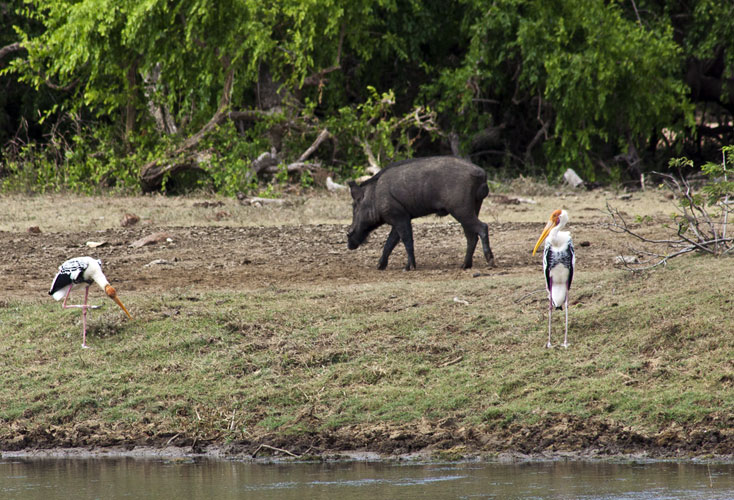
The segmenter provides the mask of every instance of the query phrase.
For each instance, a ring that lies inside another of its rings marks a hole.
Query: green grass
[[[503,276],[466,281],[422,282],[407,274],[405,280],[372,284],[321,286],[284,286],[244,292],[176,293],[161,296],[127,295],[126,303],[136,319],[127,321],[113,303],[89,313],[89,350],[80,349],[80,314],[48,301],[9,302],[0,308],[0,357],[3,361],[4,382],[0,387],[0,438],[9,439],[17,429],[70,428],[82,421],[134,434],[181,435],[204,439],[237,440],[275,432],[283,435],[325,431],[353,425],[406,424],[452,418],[462,425],[491,430],[536,423],[551,414],[615,422],[643,433],[655,433],[674,423],[694,425],[734,413],[732,292],[734,285],[731,259],[681,258],[667,268],[639,278],[619,270],[579,273],[571,296],[581,301],[570,309],[570,349],[545,349],[546,309],[543,293],[517,300],[538,287],[537,277]],[[554,344],[561,343],[563,313],[554,314]],[[469,306],[453,302],[454,295],[467,298]]]

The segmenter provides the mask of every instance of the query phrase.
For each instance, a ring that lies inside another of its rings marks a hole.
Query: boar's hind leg
[[[415,260],[413,242],[412,227],[409,218],[408,220],[397,223],[394,227],[403,243],[406,251],[408,260],[405,269],[406,271],[417,268]]]
[[[489,242],[488,233],[488,226],[475,216],[470,217],[466,220],[457,219],[462,224],[467,241],[467,249],[462,269],[467,269],[472,267],[473,263],[473,256],[478,239],[481,239],[485,259],[490,267],[494,267],[494,259]]]
[[[381,257],[378,263],[378,270],[384,270],[387,266],[389,257],[394,248],[397,244],[400,239],[400,237],[396,229],[393,227],[390,232],[386,241],[383,248],[383,252]]]
[[[495,267],[494,257],[489,243],[488,232],[488,227],[486,223],[480,223],[482,224],[482,228],[479,234],[482,243],[485,259],[489,267]]]

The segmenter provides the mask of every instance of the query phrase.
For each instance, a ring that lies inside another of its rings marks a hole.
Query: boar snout
[[[360,243],[354,236],[354,231],[349,231],[347,234],[348,241],[347,243],[348,249],[353,250],[359,247]]]

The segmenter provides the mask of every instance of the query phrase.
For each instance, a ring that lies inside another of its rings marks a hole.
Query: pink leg
[[[68,306],[66,304],[71,291],[73,287],[73,283],[72,285],[70,285],[64,298],[64,301],[62,305],[62,308],[64,308],[77,307],[72,305]]]
[[[564,340],[563,347],[566,348],[568,347],[567,337],[568,327],[568,292],[567,290],[565,301],[565,327]]]
[[[549,299],[548,322],[548,340],[546,346],[546,348],[550,348],[552,347],[551,340],[551,322],[553,307],[553,303],[551,293],[549,290]]]
[[[86,286],[85,293],[84,305],[67,305],[67,301],[71,291],[74,285],[71,285],[68,290],[61,308],[82,308],[83,330],[83,337],[82,348],[89,348],[86,344],[86,321],[87,309],[94,307],[94,306],[87,306],[89,288],[90,284]]]
[[[83,321],[83,337],[82,348],[87,348],[86,341],[86,319],[88,306],[87,305],[88,297],[89,285],[85,288],[85,293],[84,306],[82,307]]]

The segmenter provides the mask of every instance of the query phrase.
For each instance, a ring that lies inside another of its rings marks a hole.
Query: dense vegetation
[[[0,180],[4,189],[89,191],[111,187],[125,191],[170,189],[174,185],[201,185],[228,195],[264,187],[264,182],[292,179],[308,185],[325,172],[340,178],[360,174],[366,166],[411,156],[452,153],[468,157],[488,169],[554,177],[571,165],[587,179],[619,181],[636,178],[646,170],[667,165],[669,157],[684,155],[700,161],[718,158],[720,147],[734,141],[734,3],[715,0],[459,0],[454,2],[402,0],[332,0],[226,1],[14,0],[0,3]]]

